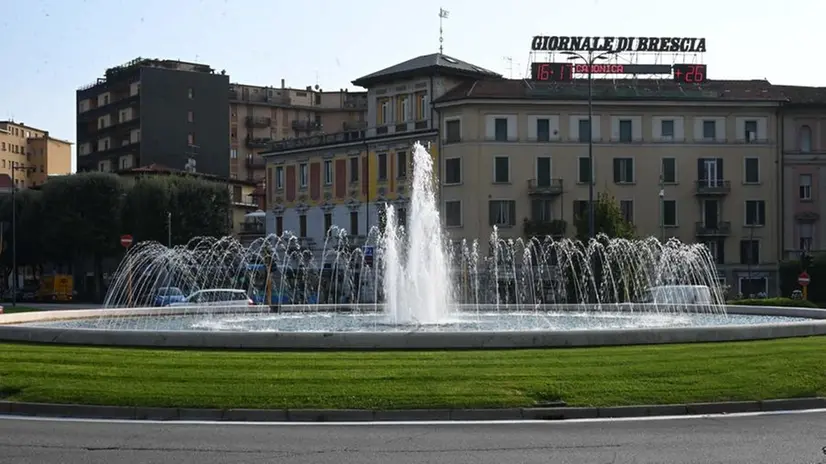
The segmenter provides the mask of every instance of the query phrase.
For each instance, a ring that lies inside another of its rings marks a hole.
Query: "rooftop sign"
[[[706,53],[706,38],[666,37],[597,37],[569,36],[533,36],[531,48],[534,51],[592,51],[631,52],[687,53]]]

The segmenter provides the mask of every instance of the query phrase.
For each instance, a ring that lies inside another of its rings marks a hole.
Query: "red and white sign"
[[[122,235],[120,239],[120,243],[124,248],[128,248],[132,245],[133,241],[133,237],[130,235]]]
[[[804,271],[799,274],[798,279],[798,284],[802,286],[808,286],[810,282],[810,278],[807,272]]]

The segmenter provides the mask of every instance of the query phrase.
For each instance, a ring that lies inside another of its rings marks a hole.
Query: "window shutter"
[[[757,204],[758,213],[757,217],[757,221],[756,221],[758,225],[764,225],[765,223],[765,202],[760,200]]]
[[[516,215],[515,206],[516,202],[514,201],[508,201],[509,209],[508,207],[509,213],[509,225],[513,225],[512,226],[516,224]]]
[[[496,223],[497,201],[489,201],[489,225],[494,226]]]
[[[617,183],[621,182],[621,173],[620,175],[621,167],[621,160],[618,158],[614,158],[613,161],[613,172],[614,182]]]

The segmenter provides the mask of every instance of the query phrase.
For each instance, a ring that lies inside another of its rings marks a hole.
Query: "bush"
[[[728,301],[727,305],[758,306],[796,307],[819,308],[816,304],[808,300],[785,298],[762,298],[760,299],[744,299]]]

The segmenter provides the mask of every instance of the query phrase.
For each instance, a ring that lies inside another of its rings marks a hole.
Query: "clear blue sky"
[[[445,23],[445,53],[508,75],[505,56],[513,57],[513,77],[522,76],[530,61],[530,40],[533,35],[666,36],[707,37],[709,49],[704,58],[711,78],[767,78],[776,84],[825,85],[826,61],[815,52],[822,43],[826,3],[821,0],[787,0],[781,3],[743,0],[701,0],[677,2],[666,0],[513,0],[506,2],[486,0],[353,1],[221,0],[30,0],[26,1],[0,0],[0,64],[0,119],[9,118],[51,131],[53,136],[75,141],[75,89],[100,77],[105,69],[140,56],[198,61],[228,72],[233,82],[278,86],[283,77],[291,87],[320,84],[327,91],[351,86],[350,80],[413,57],[438,51],[439,7],[450,11]]]

